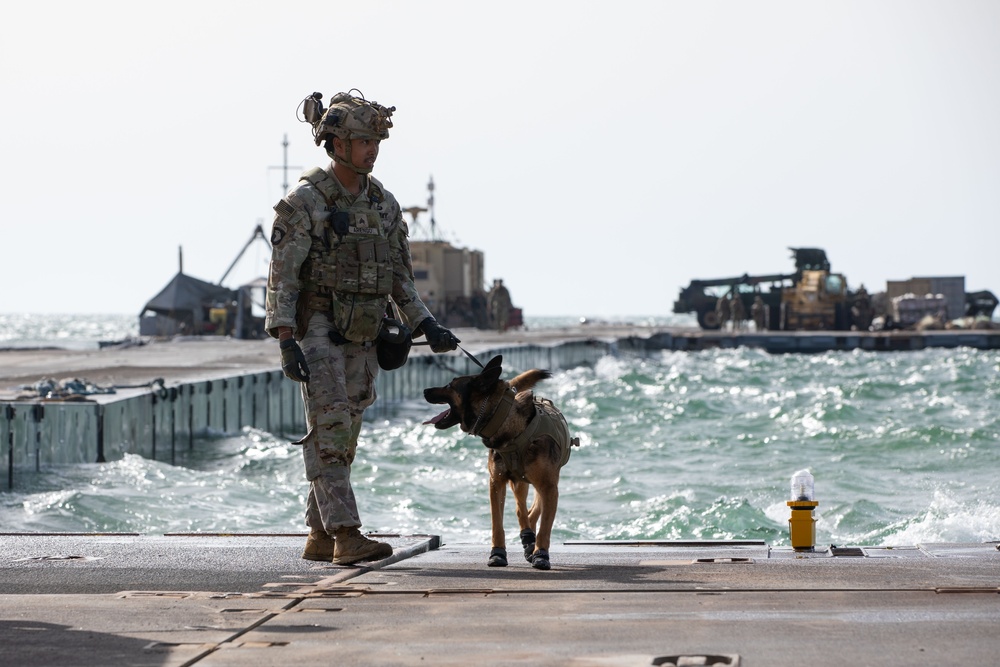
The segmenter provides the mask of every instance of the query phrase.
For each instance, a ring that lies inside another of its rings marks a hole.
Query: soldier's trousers
[[[378,370],[375,346],[351,343],[336,345],[329,339],[330,323],[324,315],[316,314],[312,318],[305,336],[300,343],[310,371],[310,381],[301,385],[307,420],[308,432],[302,441],[306,476],[310,483],[310,492],[306,510],[306,522],[311,529],[331,533],[342,527],[357,527],[362,525],[350,478],[351,465],[355,457],[364,411],[376,399],[375,382]]]

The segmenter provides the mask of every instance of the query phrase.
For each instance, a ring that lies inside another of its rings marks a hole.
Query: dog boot
[[[528,562],[532,562],[532,555],[535,549],[536,534],[530,529],[526,529],[520,532],[520,537],[524,550],[524,556]]]
[[[334,564],[344,565],[362,561],[380,560],[391,556],[393,552],[391,545],[364,537],[357,527],[338,528],[335,534],[335,548],[332,560]]]
[[[335,550],[335,539],[327,533],[313,530],[308,536],[302,558],[315,561],[331,561]]]
[[[491,551],[488,563],[488,567],[505,567],[508,565],[506,548],[502,547],[494,547]]]
[[[548,551],[544,549],[540,549],[535,552],[532,555],[529,559],[533,568],[541,570],[550,570],[551,568]]]

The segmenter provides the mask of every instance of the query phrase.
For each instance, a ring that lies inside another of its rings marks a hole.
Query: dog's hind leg
[[[534,531],[536,530],[541,512],[541,503],[540,496],[536,490],[531,507],[528,512],[528,521],[530,528]]]
[[[537,536],[534,552],[531,559],[533,568],[545,570],[550,569],[548,550],[550,546],[551,532],[558,505],[558,474],[538,481],[535,486],[536,494],[536,504],[540,504],[540,513]]]

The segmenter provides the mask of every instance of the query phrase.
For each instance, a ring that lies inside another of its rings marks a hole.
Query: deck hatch
[[[662,656],[654,658],[651,664],[655,666],[668,667],[739,667],[740,663],[740,658],[738,654],[705,654],[703,655],[678,655]]]

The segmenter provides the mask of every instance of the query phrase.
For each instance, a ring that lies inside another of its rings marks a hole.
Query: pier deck
[[[358,566],[338,566],[299,559],[305,535],[240,536],[4,535],[0,573],[0,636],[4,664],[24,666],[51,665],[250,666],[263,665],[565,665],[595,667],[677,664],[769,665],[996,665],[1000,649],[1000,552],[995,544],[931,544],[902,548],[849,548],[802,553],[757,542],[677,543],[573,543],[552,545],[552,571],[536,571],[512,549],[508,568],[487,568],[488,545],[443,544],[428,536],[390,536],[397,553],[385,561]]]

